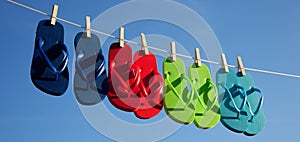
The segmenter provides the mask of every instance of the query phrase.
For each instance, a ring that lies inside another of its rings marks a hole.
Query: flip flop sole
[[[164,104],[164,108],[169,117],[175,121],[181,123],[185,124],[189,124],[193,122],[194,118],[195,115],[193,106],[187,106],[188,99],[187,82],[186,80],[181,79],[183,74],[184,75],[186,74],[185,69],[183,61],[178,58],[177,58],[175,62],[173,62],[168,58],[166,58],[163,63],[163,69],[165,81],[165,87]],[[169,79],[171,83],[179,94],[180,95],[178,96],[182,98],[182,100],[175,95],[174,91],[170,88],[168,87],[166,77],[167,74],[169,74]]]
[[[201,67],[197,67],[196,64],[192,64],[189,68],[188,72],[189,74],[190,79],[194,81],[194,85],[199,95],[194,97],[193,103],[195,104],[195,117],[194,122],[196,126],[205,129],[211,128],[218,124],[220,120],[220,113],[219,108],[220,108],[219,104],[217,100],[218,94],[219,93],[215,92],[214,87],[210,85],[207,81],[208,80],[212,80],[211,77],[210,72],[207,66],[203,64]],[[199,98],[201,102],[199,102],[198,97],[200,97]],[[207,107],[209,107],[212,109],[207,109]],[[201,105],[201,103],[202,102],[205,104]]]
[[[31,67],[31,79],[33,83],[37,88],[46,93],[51,95],[58,96],[64,94],[68,87],[69,79],[69,73],[67,68],[66,68],[56,76],[56,73],[52,71],[43,58],[39,48],[39,40],[43,38],[44,42],[42,48],[52,61],[54,66],[58,66],[62,63],[60,61],[64,58],[60,52],[63,47],[59,47],[58,44],[59,42],[64,43],[64,29],[61,24],[57,22],[55,26],[51,25],[49,20],[43,20],[39,22],[36,33],[35,44],[34,52]]]
[[[248,119],[246,111],[243,109],[241,109],[240,115],[238,115],[238,111],[235,109],[233,101],[231,100],[229,92],[226,91],[224,87],[226,87],[230,93],[231,93],[237,90],[234,87],[235,84],[237,84],[235,73],[231,70],[227,73],[222,69],[220,69],[217,73],[216,77],[217,79],[217,85],[219,94],[220,108],[221,117],[221,121],[224,126],[230,130],[238,133],[242,133],[243,132],[247,129],[248,125],[247,123]],[[233,99],[237,107],[241,107],[243,104],[243,96],[240,95],[242,94],[234,93],[236,94],[231,94],[233,95]]]

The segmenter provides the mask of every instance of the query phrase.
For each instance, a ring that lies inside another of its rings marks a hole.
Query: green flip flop
[[[195,117],[194,122],[197,127],[205,129],[211,128],[218,124],[220,120],[221,116],[220,115],[220,107],[217,99],[218,97],[217,88],[213,82],[212,81],[209,69],[208,68],[205,64],[201,64],[203,65],[199,67],[198,68],[194,62],[189,68],[188,70],[189,76],[193,83],[196,90],[196,94],[193,99],[193,103],[195,106]]]
[[[169,117],[175,121],[184,124],[189,124],[193,122],[195,114],[194,111],[194,105],[193,107],[192,102],[193,94],[195,93],[193,89],[192,90],[190,94],[187,87],[187,82],[191,85],[193,84],[192,83],[189,78],[186,77],[185,67],[183,61],[177,58],[175,62],[172,62],[170,58],[165,58],[163,64],[163,68],[165,87],[164,93],[165,91],[164,100],[164,108]],[[191,88],[194,88],[192,85]]]
[[[256,88],[252,77],[249,72],[245,74],[247,75],[243,76],[239,73],[236,74],[238,84],[243,87],[246,91],[247,95],[247,104],[246,108],[248,116],[248,126],[244,133],[245,135],[252,136],[257,134],[264,128],[265,124],[265,119],[264,114],[262,108],[263,100],[263,96],[260,90]]]
[[[230,69],[228,73],[225,72],[223,68],[219,69],[216,75],[218,92],[219,96],[220,109],[221,117],[221,123],[227,128],[232,131],[239,133],[243,133],[248,127],[248,118],[247,113],[245,109],[246,104],[247,96],[245,92],[241,87],[237,85],[237,79],[235,74],[236,73],[231,70]]]

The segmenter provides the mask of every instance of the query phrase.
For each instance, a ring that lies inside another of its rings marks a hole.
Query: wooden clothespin
[[[55,25],[58,12],[58,5],[54,5],[52,11],[51,17],[50,22],[51,20],[51,25]]]
[[[195,48],[195,63],[198,67],[202,66],[200,54],[200,52],[199,48]]]
[[[90,24],[91,26],[90,22],[91,24],[90,20],[90,16],[86,16],[86,28],[85,26],[86,30],[86,36],[89,38],[91,38],[91,31]]]
[[[170,45],[170,57],[172,62],[175,62],[176,60],[176,46],[175,42],[171,42]]]
[[[246,75],[244,67],[242,60],[240,56],[237,57],[238,67],[238,72],[239,72],[243,75],[241,76],[245,76]]]
[[[141,42],[142,50],[143,50],[145,55],[148,55],[149,53],[148,46],[147,48],[147,43],[144,33],[142,33],[140,34],[141,38]]]
[[[222,53],[221,56],[222,63],[222,67],[227,74],[229,71],[227,62],[226,57],[224,53]]]
[[[124,27],[122,27],[120,28],[119,39],[120,47],[124,47],[124,43],[125,45],[124,40]]]

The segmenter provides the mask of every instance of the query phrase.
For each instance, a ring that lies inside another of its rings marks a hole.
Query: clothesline
[[[245,67],[244,69],[249,71],[258,72],[269,74],[277,75],[281,76],[297,78],[300,78],[300,75],[289,74],[285,73],[264,70],[252,68],[247,68]],[[38,13],[46,16],[51,17],[51,15],[44,12],[31,7],[25,5],[14,1],[12,0],[6,0],[9,2],[27,9]],[[74,26],[81,28],[85,28],[86,27],[79,24],[57,17],[55,18],[58,20]],[[94,29],[90,29],[91,31],[111,38],[119,39],[119,37],[103,32]],[[147,47],[154,50],[166,53],[169,53],[169,51],[161,49],[156,47],[150,46],[148,45]],[[222,65],[222,63],[217,62],[204,59],[201,59],[202,62],[210,63],[211,64]],[[176,53],[176,55],[182,57],[190,59],[193,59],[193,57],[187,55]],[[141,44],[133,41],[124,39],[125,42],[141,46]],[[233,65],[228,65],[228,67],[234,68],[238,68],[237,66]]]

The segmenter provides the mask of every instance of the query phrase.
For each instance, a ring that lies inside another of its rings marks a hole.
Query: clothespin
[[[229,71],[228,66],[225,54],[223,52],[221,55],[222,64],[222,68],[224,68],[224,70],[227,74]]]
[[[86,28],[85,26],[86,30],[86,36],[89,38],[91,38],[91,34],[90,21],[90,16],[86,16]]]
[[[51,25],[55,25],[58,11],[58,5],[54,5],[52,11],[51,17],[50,22],[51,20]]]
[[[198,67],[202,66],[200,54],[200,52],[199,48],[195,48],[195,62]]]
[[[120,47],[124,47],[124,43],[125,45],[124,40],[124,27],[122,27],[120,28],[119,39]]]
[[[238,67],[238,72],[241,72],[242,76],[245,76],[246,75],[244,67],[242,60],[240,56],[237,57]]]
[[[175,42],[171,42],[170,45],[170,52],[171,50],[170,55],[171,61],[174,62],[176,61],[176,46]]]
[[[149,53],[148,46],[147,48],[147,43],[144,33],[142,33],[140,34],[141,38],[141,40],[142,44],[141,42],[142,50],[143,50],[145,55],[148,55]]]

